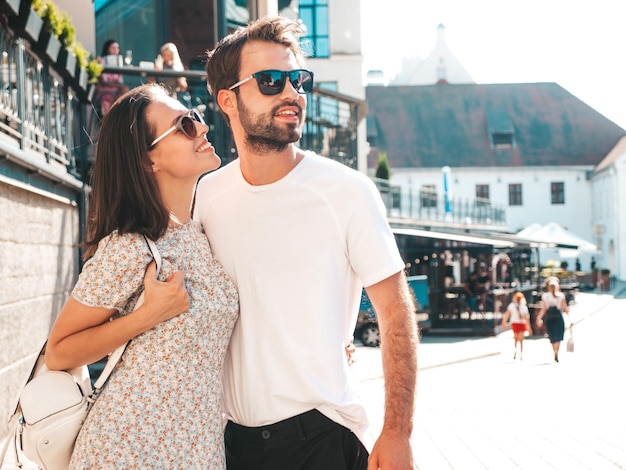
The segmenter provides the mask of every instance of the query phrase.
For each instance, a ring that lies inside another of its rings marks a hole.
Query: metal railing
[[[365,102],[346,95],[314,87],[307,104],[307,116],[300,144],[303,147],[340,162],[356,169],[358,157],[357,140],[357,128],[360,121],[365,117],[366,109]],[[209,125],[209,137],[214,143],[218,143],[217,149],[223,160],[228,161],[236,157],[236,150],[230,136],[230,130],[223,124],[213,98],[206,89],[205,72],[198,70],[172,71],[128,66],[116,67],[106,66],[104,71],[134,78],[128,81],[125,77],[124,81],[132,85],[147,81],[151,77],[186,77],[189,85],[188,93],[178,97],[186,106],[196,108],[202,114]]]
[[[470,225],[487,225],[506,226],[506,212],[504,208],[494,204],[490,200],[478,198],[474,199],[456,197],[450,200],[435,195],[429,192],[420,191],[404,190],[399,186],[392,185],[386,180],[372,178],[376,184],[381,194],[389,216],[425,221]]]
[[[74,93],[49,66],[28,49],[28,42],[21,38],[14,37],[8,29],[0,28],[1,63],[0,68],[0,132],[3,137],[0,141],[0,154],[15,163],[73,188],[80,188],[87,170],[86,161],[90,139],[90,132],[87,128],[85,118],[88,104],[80,102]]]

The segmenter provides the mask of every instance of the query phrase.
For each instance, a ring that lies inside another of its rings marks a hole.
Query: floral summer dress
[[[190,298],[190,310],[157,326],[133,339],[89,415],[78,437],[71,463],[72,469],[225,469],[223,431],[221,370],[230,336],[238,314],[238,296],[233,284],[213,255],[199,223],[193,221],[177,228],[170,228],[157,244],[163,262],[158,278],[163,281],[177,270],[185,271],[185,282]],[[151,260],[151,254],[143,236],[135,234],[120,235],[115,232],[101,241],[93,258],[86,263],[72,294],[78,300],[86,305],[118,309],[119,315],[131,314],[142,287],[146,267]]]

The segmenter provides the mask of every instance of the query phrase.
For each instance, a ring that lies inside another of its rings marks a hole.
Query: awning
[[[516,245],[513,241],[503,240],[453,233],[438,232],[409,228],[392,228],[393,234],[443,240],[455,241],[467,243],[492,246],[498,248],[514,248]]]
[[[583,251],[590,253],[594,253],[598,252],[596,244],[587,240],[555,222],[551,222],[542,227],[538,224],[533,224],[516,234],[540,242],[552,242],[559,248],[568,248],[576,250]]]
[[[505,234],[500,233],[492,235],[497,239],[511,241],[515,243],[519,246],[526,246],[532,248],[563,248],[567,249],[572,248],[576,248],[576,246],[564,243],[559,243],[552,241],[543,241],[527,237],[516,235],[518,234]]]

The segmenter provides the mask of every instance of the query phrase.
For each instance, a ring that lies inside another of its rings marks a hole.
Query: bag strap
[[[14,457],[15,461],[19,468],[21,468],[21,465],[19,465],[19,457],[17,451],[17,447],[16,442],[14,442],[16,438],[18,422],[15,418],[13,423],[10,427],[9,432],[6,437],[2,450],[0,453],[0,467],[2,467],[3,462],[4,464],[5,457],[8,451],[9,446],[13,441],[14,445],[15,453]]]
[[[110,375],[121,358],[130,342],[130,339],[129,341],[115,349],[110,355],[104,368],[94,385],[94,390],[91,396],[94,397],[98,395],[106,383]],[[161,268],[162,260],[155,242],[148,237],[144,235],[146,241],[152,254],[154,260],[156,264],[156,274],[158,274]],[[144,292],[142,292],[134,308],[134,310],[138,309],[143,303],[144,299]]]

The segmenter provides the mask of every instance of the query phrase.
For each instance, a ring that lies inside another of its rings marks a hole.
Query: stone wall
[[[0,346],[0,439],[4,437],[8,429],[6,417],[38,351],[47,336],[56,316],[69,294],[77,278],[79,269],[79,253],[77,247],[79,232],[79,214],[75,203],[70,200],[40,191],[33,191],[21,184],[7,184],[6,180],[0,180]]]

